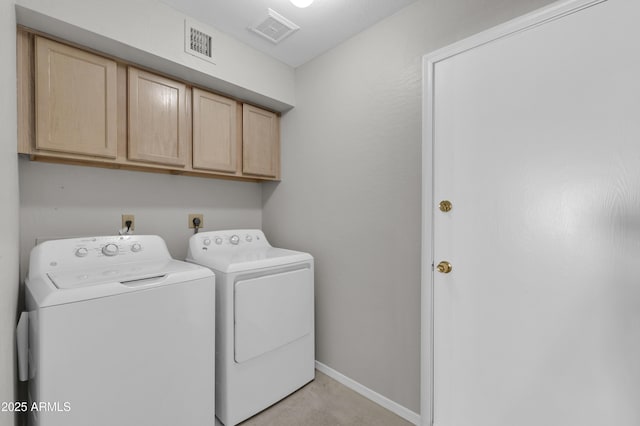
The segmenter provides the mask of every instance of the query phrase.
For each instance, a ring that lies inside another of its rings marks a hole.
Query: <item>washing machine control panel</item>
[[[77,239],[74,248],[74,255],[78,258],[107,257],[130,256],[143,252],[145,246],[144,242],[132,236],[121,236],[119,237],[98,237],[87,239]]]
[[[161,237],[150,235],[125,235],[121,236],[105,236],[44,241],[36,246],[37,256],[32,254],[29,273],[34,276],[45,271],[57,271],[78,268],[100,268],[106,265],[110,267],[123,263],[170,260],[171,257],[164,242]]]
[[[140,242],[126,243],[124,244],[115,242],[93,246],[85,244],[80,245],[74,250],[75,257],[82,258],[92,255],[90,254],[101,255],[111,257],[122,255],[137,253],[141,252],[143,250],[143,246]]]

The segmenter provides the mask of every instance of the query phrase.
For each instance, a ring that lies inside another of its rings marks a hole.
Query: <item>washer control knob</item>
[[[140,243],[133,243],[131,247],[131,251],[136,253],[141,251],[142,249],[142,247]]]
[[[113,243],[109,243],[102,248],[102,253],[107,256],[114,256],[118,254],[119,250],[118,246],[117,245]]]
[[[75,255],[78,257],[85,257],[87,256],[89,252],[87,248],[81,247],[82,248],[78,248],[75,252]]]
[[[230,243],[234,245],[238,245],[240,240],[239,236],[237,235],[232,235],[230,238]]]
[[[223,239],[221,237],[217,237],[215,238],[215,242],[217,245],[221,245],[223,243]]]
[[[209,239],[208,237],[203,240],[203,244],[206,246],[209,246],[211,243],[210,237]]]
[[[251,242],[253,238],[252,237],[251,235],[247,235],[246,234],[245,239],[247,242]]]

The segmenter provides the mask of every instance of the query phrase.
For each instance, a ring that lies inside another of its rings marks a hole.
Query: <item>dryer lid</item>
[[[311,255],[307,253],[284,249],[271,247],[256,249],[241,249],[224,252],[219,252],[204,250],[197,252],[191,252],[187,261],[199,264],[210,268],[218,272],[229,273],[246,271],[286,265],[303,262],[309,262],[313,259]]]

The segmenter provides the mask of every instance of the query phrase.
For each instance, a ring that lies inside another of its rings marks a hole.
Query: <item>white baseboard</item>
[[[420,425],[420,415],[408,409],[380,394],[368,388],[318,361],[315,361],[316,369],[377,404],[383,407],[415,425]]]

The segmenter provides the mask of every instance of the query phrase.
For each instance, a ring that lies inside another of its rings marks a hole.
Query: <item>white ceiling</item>
[[[199,21],[231,36],[293,67],[297,67],[346,40],[354,35],[417,0],[315,0],[311,6],[301,9],[292,5],[289,0],[159,0],[175,9]],[[247,29],[267,17],[268,7],[299,26],[300,29],[276,45]]]

